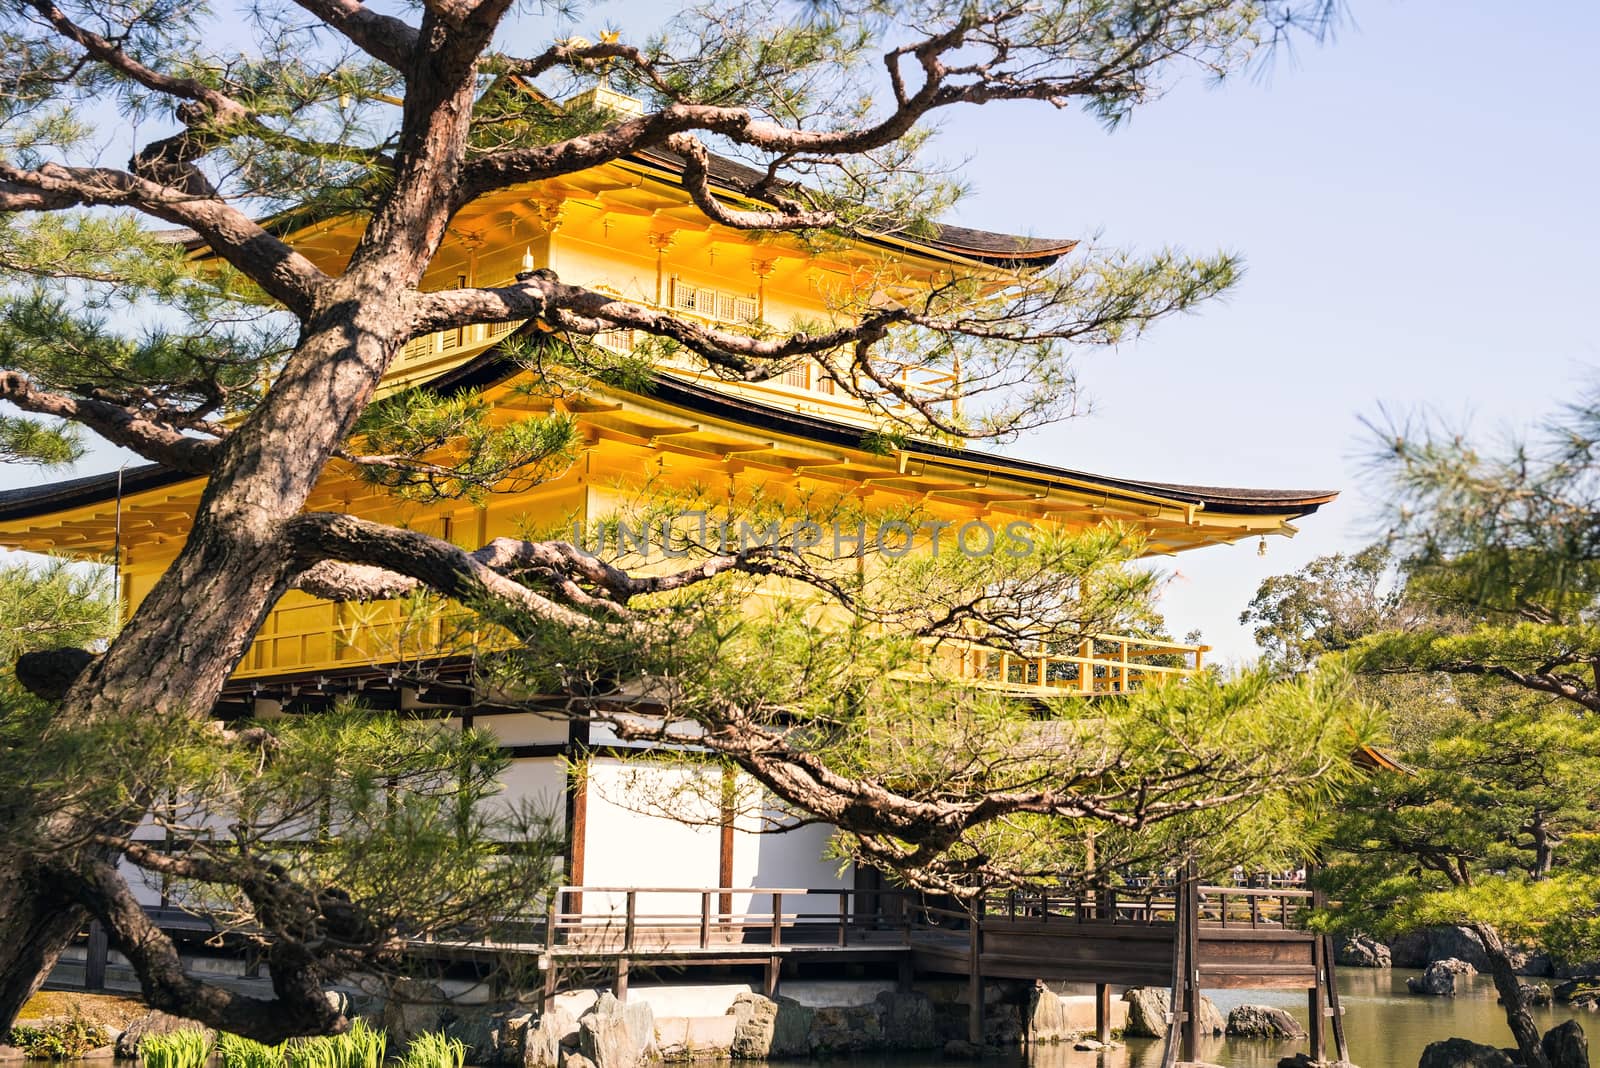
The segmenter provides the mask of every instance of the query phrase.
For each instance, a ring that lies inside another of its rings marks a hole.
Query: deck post
[[[1325,963],[1323,959],[1321,938],[1315,938],[1312,943],[1313,965],[1315,976],[1314,984],[1308,991],[1308,1013],[1310,1048],[1310,1056],[1313,1061],[1321,1062],[1326,1060],[1326,1021],[1324,989]]]
[[[1329,1006],[1336,1057],[1341,1062],[1349,1063],[1349,1051],[1344,1027],[1342,1007],[1339,996],[1336,967],[1331,936],[1321,936],[1326,977],[1327,1001]]]
[[[558,987],[558,968],[555,956],[550,952],[548,950],[540,962],[544,969],[543,986],[542,1011],[548,1013],[555,1007],[555,1000]]]
[[[96,991],[105,989],[109,949],[109,942],[107,932],[99,920],[91,920],[88,929],[85,963],[85,990]]]
[[[773,955],[767,958],[764,977],[765,996],[770,999],[776,999],[780,985],[782,960],[780,956]]]
[[[1199,880],[1196,863],[1191,860],[1186,866],[1183,878],[1183,891],[1180,895],[1181,913],[1179,937],[1185,942],[1185,970],[1183,986],[1183,1007],[1181,1060],[1190,1064],[1199,1062],[1199,1041],[1201,1021],[1199,979]]]
[[[1097,982],[1095,996],[1095,1037],[1097,1042],[1104,1044],[1109,1043],[1111,1039],[1111,1004],[1109,984]]]
[[[983,1044],[983,985],[981,958],[983,946],[982,923],[984,900],[981,892],[974,900],[970,908],[969,919],[969,988],[968,1041],[977,1047]]]
[[[626,1002],[627,998],[629,969],[629,958],[624,955],[618,958],[615,975],[613,992],[618,1002]]]

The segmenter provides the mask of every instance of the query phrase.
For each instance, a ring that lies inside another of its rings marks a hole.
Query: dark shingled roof
[[[1216,487],[1116,478],[937,443],[917,442],[911,451],[919,456],[1005,468],[1006,476],[1020,481],[1088,483],[1116,492],[1162,497],[1203,507],[1208,512],[1227,515],[1310,514],[1337,496],[1337,491]],[[642,395],[698,413],[815,442],[856,449],[862,446],[863,430],[854,426],[728,394],[658,373]],[[70,479],[49,485],[0,492],[0,522],[11,522],[114,498],[117,490],[117,472]],[[492,349],[431,381],[430,386],[444,392],[488,387],[516,375],[522,368]],[[152,464],[123,470],[122,492],[129,494],[181,483],[196,476]]]
[[[1036,238],[951,225],[935,223],[932,235],[893,234],[863,235],[861,239],[880,243],[890,239],[914,246],[922,246],[998,266],[1021,267],[1043,267],[1069,252],[1078,244],[1076,239]],[[764,173],[736,161],[713,155],[709,169],[713,180],[740,186],[760,179]],[[321,215],[298,208],[290,208],[259,222],[263,227],[281,235],[320,220]],[[681,175],[684,158],[664,150],[649,150],[626,158],[630,161]],[[197,251],[207,246],[205,242],[193,229],[180,228],[160,231],[157,235],[160,239]]]

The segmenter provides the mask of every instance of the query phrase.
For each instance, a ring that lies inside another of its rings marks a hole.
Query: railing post
[[[848,944],[849,892],[841,890],[838,895],[839,902],[838,919],[839,917],[838,945],[842,947]]]
[[[704,890],[701,894],[701,907],[699,941],[701,950],[709,947],[710,924],[712,891]]]
[[[983,943],[982,920],[984,909],[984,899],[981,893],[973,900],[969,917],[969,1000],[968,1041],[974,1045],[981,1047],[983,1043],[983,984],[981,962]]]
[[[782,893],[775,892],[771,894],[772,902],[771,946],[778,946],[782,944],[781,930],[782,926]]]
[[[1093,638],[1085,638],[1080,645],[1080,660],[1079,687],[1080,693],[1091,695],[1094,693]]]
[[[637,890],[627,890],[626,895],[626,904],[624,938],[623,950],[632,951],[634,944],[636,921]]]

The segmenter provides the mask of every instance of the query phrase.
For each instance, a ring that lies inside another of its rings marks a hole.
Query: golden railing
[[[480,629],[469,612],[446,609],[412,617],[397,603],[343,605],[314,602],[274,610],[235,674],[240,677],[257,677],[446,655],[505,640],[504,633]],[[1089,696],[1123,694],[1200,672],[1207,646],[1117,635],[1096,635],[1084,638],[1075,648],[1028,655],[998,651],[973,643],[946,640],[928,645],[928,671],[934,675],[954,676],[997,691],[1028,696]]]
[[[1128,693],[1200,672],[1207,646],[1120,635],[1097,634],[1083,638],[1074,648],[1033,653],[1003,652],[976,643],[945,641],[933,645],[930,667],[986,687],[1033,696],[1090,696]]]

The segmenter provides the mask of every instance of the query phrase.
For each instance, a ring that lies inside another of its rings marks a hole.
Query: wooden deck
[[[496,941],[475,938],[418,940],[413,950],[435,958],[489,961],[509,955],[538,957],[548,1000],[561,991],[564,978],[592,983],[596,971],[612,974],[616,995],[625,998],[630,972],[639,967],[745,964],[762,968],[767,994],[776,995],[786,962],[894,962],[903,984],[921,976],[959,976],[968,981],[971,1032],[982,1036],[982,983],[990,978],[1095,984],[1099,1032],[1109,1038],[1109,987],[1150,986],[1170,988],[1173,1008],[1164,1066],[1196,1059],[1199,1035],[1198,992],[1203,988],[1286,988],[1306,990],[1311,1014],[1310,1052],[1315,1060],[1327,1059],[1329,1031],[1342,1061],[1347,1059],[1329,939],[1304,927],[1315,895],[1301,887],[1247,888],[1202,885],[1193,877],[1167,885],[1107,891],[1091,898],[1042,889],[994,895],[963,905],[908,891],[797,888],[564,886],[553,895],[546,916],[513,926]],[[190,932],[206,924],[202,916],[158,915],[158,922]]]

